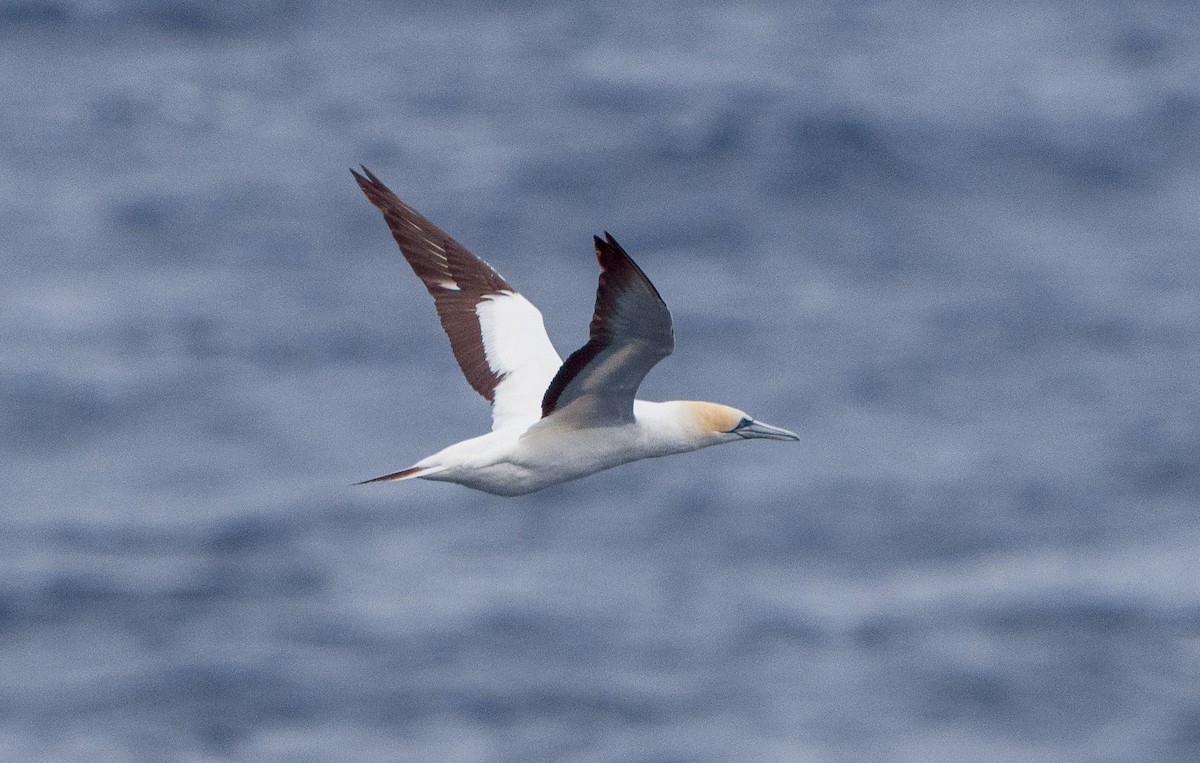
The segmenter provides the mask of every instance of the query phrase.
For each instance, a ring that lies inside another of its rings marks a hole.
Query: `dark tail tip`
[[[378,482],[391,481],[417,476],[423,469],[416,467],[410,467],[405,469],[378,477],[369,479],[356,483],[355,486]]]

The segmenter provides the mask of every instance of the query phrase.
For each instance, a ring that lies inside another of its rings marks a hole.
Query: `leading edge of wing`
[[[551,382],[542,401],[543,418],[577,404],[581,407],[580,416],[595,422],[619,423],[633,420],[632,407],[637,388],[650,370],[674,350],[674,338],[670,312],[653,284],[611,235],[605,232],[604,239],[593,237],[600,270],[594,312],[589,328],[589,341],[569,356]]]
[[[541,313],[489,265],[403,201],[364,166],[361,173],[350,169],[363,193],[381,213],[406,260],[432,296],[442,326],[451,343],[452,351],[470,386],[492,404],[494,430],[515,419],[537,418],[543,392],[562,362],[545,331]]]

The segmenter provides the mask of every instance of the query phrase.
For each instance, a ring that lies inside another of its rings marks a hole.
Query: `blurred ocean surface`
[[[460,3],[11,0],[0,4],[0,703],[0,759],[16,761],[987,761],[1190,761],[1200,759],[1200,21],[1191,2],[754,2]],[[346,170],[361,162],[484,258],[540,306],[562,354],[583,342],[596,279],[589,235],[611,230],[653,278],[675,314],[678,350],[647,379],[643,397],[718,399],[804,434],[802,443],[746,443],[623,468],[512,501],[432,482],[348,488],[487,428],[487,408],[460,377],[429,300]]]

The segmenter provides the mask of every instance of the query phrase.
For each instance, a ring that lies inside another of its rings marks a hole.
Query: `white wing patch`
[[[494,431],[516,425],[528,427],[540,419],[543,395],[562,363],[546,332],[540,311],[520,294],[504,291],[487,295],[476,305],[485,354],[489,367],[502,379],[495,388],[492,411]]]

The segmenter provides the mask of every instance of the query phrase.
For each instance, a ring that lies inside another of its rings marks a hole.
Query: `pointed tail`
[[[402,470],[374,478],[355,483],[356,485],[360,485],[378,482],[404,480],[419,477],[423,474],[437,470],[424,467],[413,466]]]

